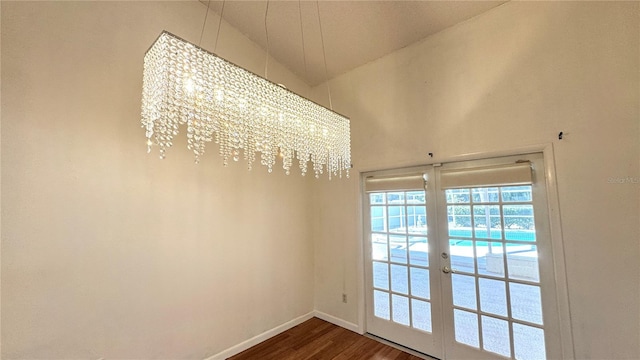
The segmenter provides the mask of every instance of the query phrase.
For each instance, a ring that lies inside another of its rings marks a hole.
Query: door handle
[[[453,273],[455,273],[455,270],[451,269],[449,266],[445,266],[442,268],[442,272],[446,274]]]

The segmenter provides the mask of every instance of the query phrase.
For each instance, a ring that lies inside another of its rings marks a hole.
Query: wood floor
[[[317,318],[313,318],[305,322],[228,359],[229,360],[318,360],[353,360],[357,359],[394,360],[421,360],[421,358],[414,356],[369,338],[337,326]]]

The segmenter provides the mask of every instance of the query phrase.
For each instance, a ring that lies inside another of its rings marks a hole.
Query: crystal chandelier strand
[[[251,72],[237,66],[201,48],[165,31],[158,38],[145,55],[142,98],[142,125],[146,130],[148,152],[152,145],[157,145],[162,159],[182,126],[186,124],[187,147],[195,154],[196,163],[204,153],[206,143],[214,141],[219,145],[219,152],[226,166],[230,158],[237,162],[242,156],[250,169],[256,158],[256,152],[260,152],[260,162],[271,172],[278,157],[282,157],[283,168],[288,175],[294,159],[298,160],[301,173],[306,175],[308,161],[312,162],[313,172],[317,178],[326,172],[330,178],[345,171],[347,178],[351,164],[350,131],[349,119],[296,94]]]

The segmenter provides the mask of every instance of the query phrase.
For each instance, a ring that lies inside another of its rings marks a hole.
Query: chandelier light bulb
[[[191,95],[195,93],[195,83],[192,77],[188,77],[185,81],[185,91],[189,94]]]

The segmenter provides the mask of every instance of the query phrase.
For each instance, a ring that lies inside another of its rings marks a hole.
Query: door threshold
[[[364,336],[372,339],[402,351],[410,354],[414,356],[419,357],[422,359],[431,360],[439,360],[441,359],[417,351],[406,347],[399,344],[377,336],[369,333],[365,333]]]

